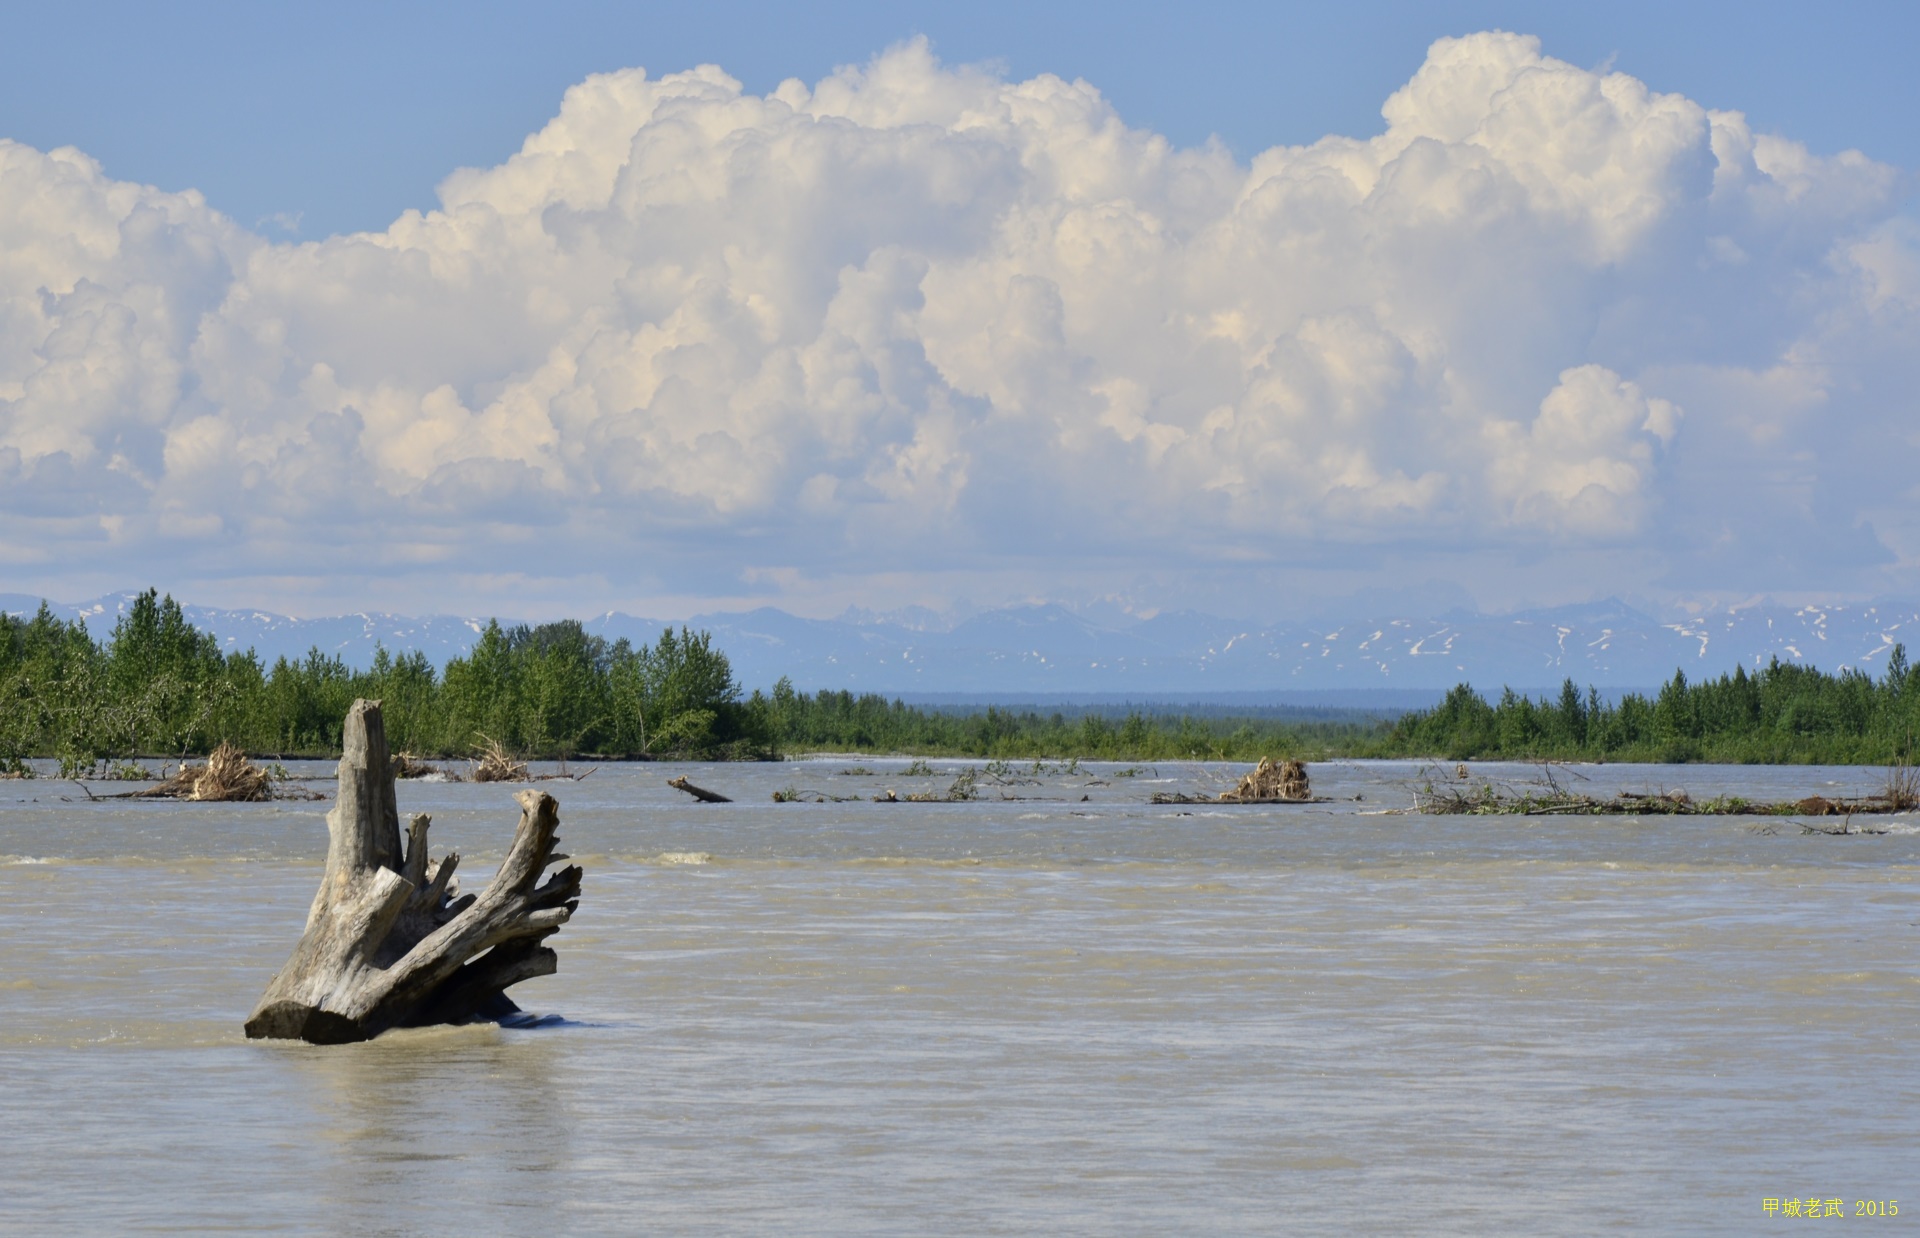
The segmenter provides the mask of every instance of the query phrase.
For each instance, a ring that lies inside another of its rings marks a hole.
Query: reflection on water
[[[569,1114],[556,1086],[554,1038],[477,1027],[396,1032],[371,1043],[328,1050],[292,1045],[263,1047],[284,1054],[301,1087],[311,1098],[306,1119],[315,1125],[310,1135],[333,1149],[321,1164],[323,1196],[349,1203],[352,1210],[332,1218],[339,1228],[357,1233],[376,1230],[418,1210],[456,1204],[461,1214],[557,1216],[565,1201],[560,1193],[572,1148]],[[443,1174],[456,1192],[422,1190]],[[419,1217],[421,1230],[437,1229],[429,1211]]]
[[[588,866],[582,911],[557,940],[562,972],[516,990],[524,1005],[569,1017],[547,1030],[431,1029],[335,1049],[244,1042],[238,1023],[299,933],[326,841],[315,805],[62,804],[58,783],[0,784],[1,1118],[13,1133],[0,1173],[0,1228],[334,1233],[721,1232],[1589,1232],[1609,1228],[1746,1234],[1765,1195],[1914,1198],[1920,1120],[1907,1037],[1920,1011],[1920,832],[1831,839],[1743,819],[1439,818],[1370,814],[1407,804],[1413,765],[1316,765],[1314,788],[1337,802],[1301,808],[1149,807],[1151,791],[1229,784],[1224,768],[1006,772],[973,804],[773,804],[787,785],[864,795],[947,786],[961,761],[918,780],[869,758],[797,766],[608,768],[556,791],[567,849]],[[1788,797],[1872,789],[1876,770],[1608,767],[1558,774],[1612,787]],[[433,812],[437,847],[458,846],[469,882],[483,880],[518,818],[507,788],[402,784],[402,809]],[[695,805],[662,785],[677,773],[737,796],[733,805]]]

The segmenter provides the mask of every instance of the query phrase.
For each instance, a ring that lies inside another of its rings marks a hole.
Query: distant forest
[[[266,666],[251,652],[224,653],[215,637],[193,628],[172,599],[149,589],[124,613],[104,642],[43,606],[32,618],[0,615],[0,772],[25,772],[25,758],[57,758],[69,774],[128,757],[198,755],[226,741],[266,757],[337,755],[343,717],[355,697],[381,698],[391,746],[420,757],[464,757],[493,742],[522,758],[770,758],[798,752],[831,751],[1016,759],[1065,758],[1128,760],[1386,757],[1874,764],[1909,761],[1920,729],[1920,672],[1897,646],[1883,678],[1780,664],[1691,684],[1680,672],[1652,698],[1630,693],[1612,703],[1567,681],[1556,701],[1506,692],[1494,703],[1461,684],[1439,706],[1385,722],[1297,721],[1193,713],[922,709],[875,694],[799,692],[784,678],[769,692],[742,693],[726,656],[705,632],[667,629],[653,644],[607,643],[571,620],[534,627],[489,624],[469,653],[436,669],[422,653],[379,653],[364,671],[317,651]]]

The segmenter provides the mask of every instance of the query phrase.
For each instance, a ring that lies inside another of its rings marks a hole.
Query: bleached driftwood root
[[[1278,764],[1264,757],[1254,771],[1242,777],[1234,789],[1213,797],[1183,793],[1154,793],[1150,802],[1157,804],[1225,803],[1230,804],[1308,804],[1326,802],[1311,795],[1306,768],[1299,760],[1287,759]]]
[[[1276,765],[1271,758],[1262,758],[1255,770],[1241,778],[1234,790],[1222,793],[1217,797],[1220,802],[1305,802],[1312,799],[1306,769],[1302,761],[1287,759]]]
[[[393,780],[379,702],[356,701],[346,719],[336,805],[328,815],[330,843],[326,868],[302,937],[289,960],[273,978],[244,1027],[249,1038],[295,1038],[323,1044],[365,1040],[393,1027],[465,1022],[476,1017],[498,1017],[519,1010],[503,991],[521,980],[554,973],[558,956],[543,944],[577,909],[582,869],[570,865],[539,881],[550,863],[567,858],[556,851],[557,804],[545,793],[529,790],[516,796],[523,812],[506,860],[481,895],[457,896],[456,852],[433,864],[427,857],[428,816],[413,815],[402,847]]]
[[[275,799],[274,790],[269,773],[252,764],[241,749],[229,743],[223,743],[214,749],[206,763],[199,765],[183,765],[172,777],[153,787],[132,794],[131,798],[170,798],[206,802],[255,802]]]

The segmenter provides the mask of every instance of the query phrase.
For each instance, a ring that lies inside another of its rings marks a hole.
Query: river
[[[1067,1234],[1760,1232],[1787,1224],[1763,1200],[1840,1199],[1852,1227],[1891,1232],[1920,1213],[1920,833],[1907,818],[1879,819],[1887,834],[1807,835],[1791,819],[1427,817],[1405,813],[1419,768],[1396,761],[1313,765],[1316,806],[1149,805],[1151,793],[1230,786],[1226,766],[1094,766],[981,772],[975,802],[875,804],[875,793],[945,790],[968,761],[909,776],[902,761],[847,757],[767,765],[625,765],[542,786],[560,800],[563,846],[587,870],[580,912],[556,939],[561,971],[513,990],[547,1025],[406,1031],[347,1048],[245,1041],[239,1024],[298,936],[325,856],[324,805],[97,801],[54,779],[0,783],[0,1124],[0,1227],[12,1232]],[[1784,798],[1875,790],[1877,770],[1611,766],[1561,770],[1584,791],[1667,788]],[[432,813],[435,853],[456,846],[471,891],[499,860],[518,814],[508,786],[402,782],[401,811]],[[700,805],[663,785],[679,773],[738,802]],[[785,787],[859,798],[839,803],[774,803]],[[1853,1217],[1856,1201],[1906,1200],[1892,1220]],[[1532,777],[1525,767],[1474,766],[1474,776]]]

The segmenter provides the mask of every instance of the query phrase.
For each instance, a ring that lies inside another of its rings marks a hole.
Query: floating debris
[[[1218,797],[1221,802],[1267,802],[1272,801],[1305,802],[1311,799],[1308,778],[1304,764],[1298,760],[1288,759],[1277,765],[1269,758],[1263,758],[1254,771],[1242,777],[1233,791],[1223,793]]]
[[[231,744],[223,743],[212,751],[205,765],[183,765],[170,779],[133,795],[142,798],[171,798],[200,802],[260,802],[275,798],[270,773],[250,762],[242,750]]]
[[[1840,798],[1812,795],[1799,800],[1777,801],[1752,800],[1733,794],[1696,801],[1684,789],[1659,792],[1620,791],[1604,799],[1551,787],[1516,792],[1487,783],[1472,789],[1427,785],[1415,790],[1415,810],[1425,815],[1594,815],[1623,816],[1670,815],[1851,817],[1857,815],[1882,815],[1910,810],[1915,804],[1901,796],[1888,794]],[[1845,828],[1812,832],[1847,833]]]
[[[667,785],[690,795],[700,802],[711,803],[729,803],[733,801],[728,797],[692,784],[685,776],[669,779]]]
[[[1312,796],[1305,765],[1298,760],[1287,759],[1277,764],[1270,758],[1263,758],[1253,771],[1241,777],[1236,787],[1213,797],[1180,793],[1156,792],[1149,801],[1158,804],[1236,803],[1245,804],[1304,803],[1326,802]]]
[[[777,803],[840,803],[860,801],[863,797],[858,795],[839,795],[812,789],[799,788],[791,785],[772,793],[772,800]]]
[[[459,781],[460,777],[457,772],[440,767],[410,753],[403,752],[391,757],[390,770],[395,779],[411,779],[436,778],[448,781]]]
[[[499,741],[483,736],[488,742],[478,759],[474,762],[470,777],[473,782],[523,782],[530,781],[526,764],[513,758]]]

